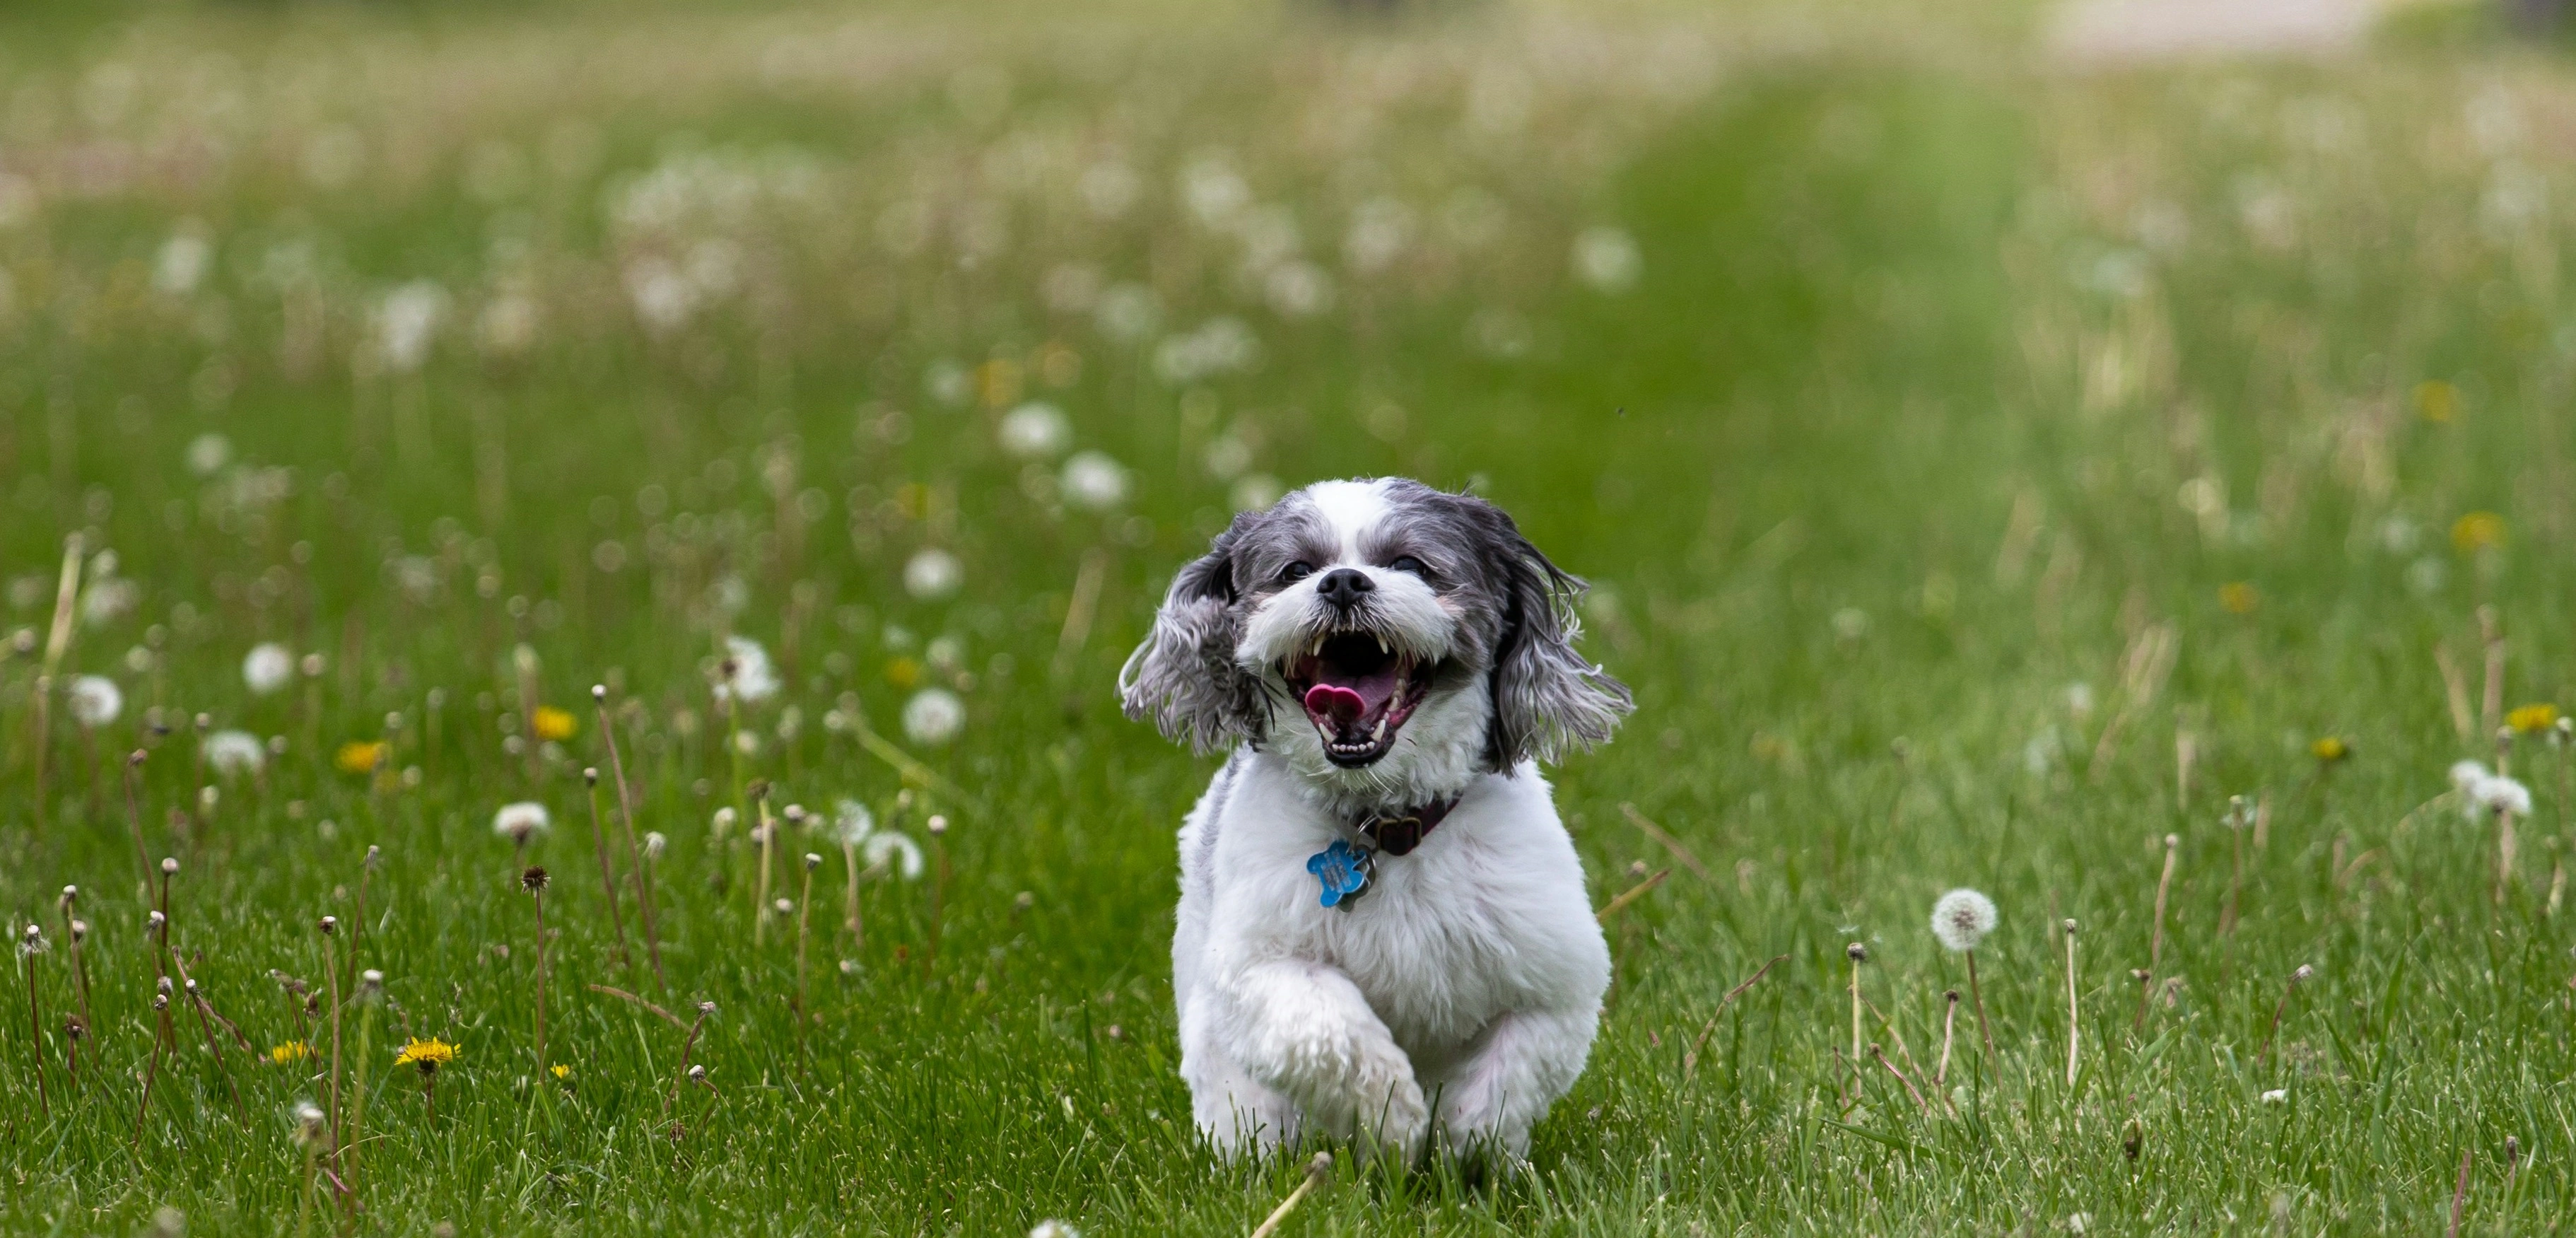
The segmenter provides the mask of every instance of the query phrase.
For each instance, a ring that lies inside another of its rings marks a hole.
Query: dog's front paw
[[[1358,1094],[1354,1135],[1363,1142],[1378,1147],[1404,1164],[1418,1159],[1430,1127],[1430,1110],[1422,1091],[1412,1074],[1409,1062],[1397,1058],[1400,1075],[1387,1070],[1364,1070]]]

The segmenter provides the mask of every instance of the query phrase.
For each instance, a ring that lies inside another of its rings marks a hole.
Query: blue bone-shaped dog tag
[[[1306,867],[1321,883],[1320,905],[1329,908],[1335,907],[1361,891],[1369,879],[1367,855],[1355,850],[1347,840],[1336,839],[1326,850],[1310,856]]]

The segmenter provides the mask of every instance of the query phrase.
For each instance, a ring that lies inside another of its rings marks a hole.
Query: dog
[[[1581,1074],[1596,1034],[1610,961],[1575,852],[1538,765],[1606,741],[1634,702],[1627,687],[1576,652],[1583,581],[1556,568],[1493,503],[1399,478],[1320,482],[1235,519],[1207,553],[1175,574],[1152,627],[1117,679],[1124,711],[1199,751],[1231,754],[1179,829],[1181,892],[1172,952],[1182,1060],[1197,1127],[1224,1158],[1265,1153],[1315,1132],[1414,1160],[1442,1151],[1468,1163],[1490,1152],[1521,1162],[1532,1127]]]

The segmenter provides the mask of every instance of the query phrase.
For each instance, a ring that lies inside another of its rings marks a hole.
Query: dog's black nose
[[[1347,610],[1357,606],[1364,595],[1374,590],[1374,582],[1366,574],[1352,568],[1336,568],[1324,574],[1317,585],[1318,596],[1338,609]]]

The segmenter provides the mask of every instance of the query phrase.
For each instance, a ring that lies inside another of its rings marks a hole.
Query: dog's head
[[[1205,751],[1248,739],[1280,754],[1320,788],[1353,796],[1417,798],[1453,792],[1479,769],[1502,769],[1604,741],[1631,704],[1628,689],[1574,650],[1581,581],[1556,569],[1493,504],[1404,480],[1323,482],[1289,495],[1267,511],[1241,514],[1205,555],[1176,575],[1151,632],[1120,673],[1120,692],[1129,717],[1152,717],[1165,734]]]

